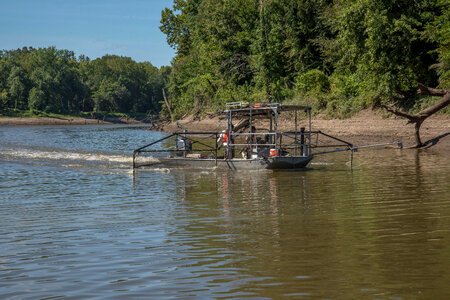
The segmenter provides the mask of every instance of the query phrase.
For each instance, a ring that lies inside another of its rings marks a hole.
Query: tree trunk
[[[418,147],[417,148],[422,146],[423,145],[420,137],[420,132],[419,132],[421,124],[423,123],[423,120],[416,122],[415,125],[415,134],[416,146],[414,147]]]
[[[394,108],[394,107],[383,104],[381,106],[390,112],[394,114],[408,119],[408,123],[415,123],[415,137],[416,143],[415,148],[419,148],[423,146],[420,136],[420,128],[425,119],[442,109],[450,104],[450,90],[436,89],[427,87],[419,83],[418,84],[418,89],[417,93],[421,95],[442,96],[442,99],[433,105],[423,110],[418,113],[413,115]]]
[[[171,106],[166,96],[165,89],[163,88],[162,90],[164,99],[170,115],[172,122],[173,120],[173,115]]]

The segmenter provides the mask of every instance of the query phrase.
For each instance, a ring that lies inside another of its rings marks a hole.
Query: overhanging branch
[[[441,96],[443,96],[448,93],[450,92],[450,90],[438,89],[430,88],[420,83],[418,83],[417,86],[418,88],[417,93],[421,95]]]
[[[409,123],[413,123],[417,120],[417,116],[413,115],[412,115],[401,110],[397,109],[392,106],[384,104],[381,104],[380,106],[390,112],[398,116],[400,116],[408,119],[409,121]]]
[[[415,123],[415,135],[416,143],[415,147],[422,147],[423,145],[421,141],[419,131],[421,125],[425,119],[442,109],[450,104],[450,90],[436,89],[427,87],[422,84],[418,83],[417,85],[418,89],[417,93],[421,95],[442,96],[442,99],[433,105],[421,111],[416,114],[410,114],[403,111],[395,108],[389,105],[381,104],[381,107],[394,114],[405,118],[409,120],[408,123]]]
[[[447,92],[447,93],[443,95],[442,99],[433,105],[421,111],[417,114],[417,116],[423,119],[428,117],[445,107],[450,104],[450,91]]]

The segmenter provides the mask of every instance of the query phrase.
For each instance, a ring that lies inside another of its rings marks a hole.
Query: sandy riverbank
[[[413,124],[407,124],[407,120],[393,116],[389,117],[382,111],[367,109],[348,119],[328,119],[322,116],[315,116],[312,121],[312,129],[321,131],[343,139],[358,146],[380,143],[385,143],[399,141],[403,142],[404,148],[415,144]],[[423,142],[429,141],[429,149],[450,153],[450,115],[437,115],[429,118],[421,125],[421,138]],[[226,125],[226,121],[218,119],[218,117],[206,118],[198,120],[190,116],[180,120],[180,123],[190,131],[213,131],[222,130]],[[279,126],[284,131],[294,129],[294,121],[290,118],[279,121]],[[168,132],[173,132],[178,130],[176,123],[163,123],[162,130]],[[267,126],[267,124],[257,123],[261,121],[257,121],[254,123],[257,128]],[[307,121],[301,121],[300,124],[307,127]],[[435,143],[431,142],[435,138]]]
[[[312,121],[312,129],[321,131],[341,138],[356,145],[364,145],[389,142],[402,141],[405,147],[414,145],[414,125],[408,124],[405,119],[392,116],[387,117],[383,111],[367,109],[348,119],[328,119],[322,116],[315,116]],[[96,119],[74,118],[22,118],[0,117],[0,126],[25,125],[84,125],[107,124],[145,124],[138,120],[130,118],[107,118],[103,120]],[[434,139],[435,143],[430,142],[428,148],[442,152],[447,152],[450,156],[450,115],[437,115],[429,118],[422,124],[421,131],[421,136],[423,143]],[[225,127],[226,123],[224,120],[220,120],[217,116],[197,119],[192,116],[187,116],[179,122],[190,131],[220,131]],[[162,122],[157,129],[167,132],[173,132],[179,130],[175,122]],[[288,118],[279,120],[279,126],[282,131],[293,130],[294,124],[292,118]],[[258,128],[267,127],[268,124],[264,124],[260,120],[253,123]],[[302,120],[299,125],[307,127],[307,120]]]

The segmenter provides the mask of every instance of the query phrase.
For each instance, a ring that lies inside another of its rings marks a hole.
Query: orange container
[[[272,157],[279,156],[279,151],[278,151],[275,149],[270,149],[270,153],[269,156]]]

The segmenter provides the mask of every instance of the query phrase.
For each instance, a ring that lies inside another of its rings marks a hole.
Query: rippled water
[[[335,154],[316,158],[308,171],[294,172],[252,171],[231,172],[207,170],[200,172],[164,169],[131,171],[131,153],[134,148],[160,138],[163,134],[148,131],[143,128],[122,126],[36,126],[32,127],[0,127],[0,294],[2,299],[77,298],[252,298],[385,299],[450,299],[450,156],[444,153],[408,150],[362,150],[354,155],[353,169],[348,165],[348,154]]]

